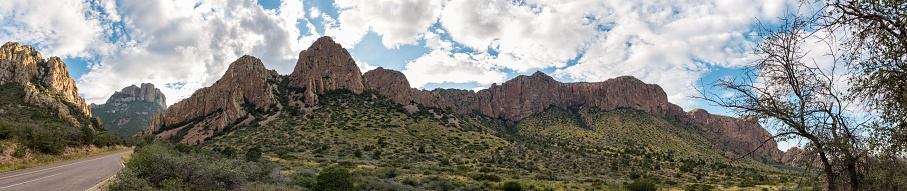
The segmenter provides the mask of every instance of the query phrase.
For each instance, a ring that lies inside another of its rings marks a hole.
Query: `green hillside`
[[[165,108],[155,103],[146,101],[132,101],[127,103],[121,103],[122,105],[118,106],[112,103],[102,104],[92,108],[92,115],[101,119],[106,130],[125,136],[130,136],[147,129],[154,114],[165,111]],[[129,96],[124,94],[115,94],[109,99],[113,100],[120,99],[114,96],[119,96],[124,97]]]
[[[358,155],[358,158],[413,162],[437,161],[443,158],[477,159],[482,156],[486,156],[493,152],[491,148],[506,146],[508,142],[489,134],[487,129],[464,116],[434,108],[419,107],[417,112],[410,114],[400,105],[394,104],[389,100],[374,92],[366,92],[362,94],[355,94],[345,90],[338,90],[322,94],[321,103],[309,112],[301,111],[297,108],[284,108],[274,121],[262,126],[256,124],[242,126],[222,137],[211,139],[205,142],[204,147],[213,148],[224,148],[229,147],[241,150],[257,147],[267,150],[288,151],[300,156],[325,156],[331,158],[341,158]],[[374,153],[380,153],[376,159]]]
[[[327,166],[346,165],[361,186],[396,185],[395,190],[420,189],[432,189],[438,181],[448,181],[455,188],[472,188],[477,190],[500,189],[504,182],[511,181],[537,189],[610,190],[624,188],[623,183],[647,180],[665,188],[713,187],[726,189],[770,183],[773,187],[792,186],[785,182],[798,171],[760,163],[754,160],[733,161],[724,157],[722,152],[711,147],[715,135],[664,117],[649,114],[639,110],[624,108],[606,111],[595,108],[576,108],[566,109],[554,107],[516,123],[508,122],[476,114],[463,115],[437,108],[417,107],[419,111],[408,113],[414,108],[406,108],[372,91],[356,94],[343,89],[320,94],[320,104],[311,108],[286,107],[281,110],[252,112],[255,119],[250,125],[239,125],[208,139],[200,147],[207,149],[238,156],[253,152],[264,151],[264,159],[277,163],[287,173],[293,174],[287,181],[301,180]],[[257,124],[272,115],[273,120],[263,126]]]

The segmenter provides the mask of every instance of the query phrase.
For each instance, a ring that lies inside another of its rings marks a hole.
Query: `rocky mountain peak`
[[[99,118],[105,125],[105,129],[123,135],[132,135],[147,129],[153,115],[165,111],[167,107],[164,94],[152,84],[148,83],[144,83],[139,86],[133,85],[125,87],[121,90],[116,92],[103,104],[98,105],[94,104],[91,105],[93,115]]]
[[[107,101],[107,103],[120,102],[127,102],[135,100],[140,101],[144,101],[151,102],[155,103],[163,108],[166,108],[166,99],[163,93],[152,84],[148,83],[143,83],[139,86],[133,85],[125,87],[121,90],[113,94]]]
[[[15,42],[6,42],[0,49],[0,84],[14,83],[23,86],[26,92],[25,102],[29,104],[41,107],[49,107],[58,111],[57,115],[72,125],[79,127],[84,126],[75,118],[91,118],[90,108],[79,95],[74,81],[70,78],[67,66],[59,57],[52,57],[46,60],[42,56],[33,46],[23,46]],[[72,109],[67,103],[73,105]]]
[[[168,107],[164,115],[163,123],[154,123],[158,126],[148,129],[161,129],[161,126],[171,126],[180,125],[180,128],[191,128],[189,135],[185,136],[184,142],[193,144],[198,141],[212,135],[214,131],[219,131],[225,127],[233,124],[236,120],[247,116],[251,109],[266,111],[272,109],[272,105],[278,103],[274,93],[274,85],[269,83],[269,80],[280,80],[277,71],[266,69],[260,59],[251,56],[245,55],[232,62],[223,76],[211,86],[199,89],[188,98],[182,100]],[[186,123],[198,119],[203,119],[202,123],[198,123],[193,126],[181,126]]]
[[[347,89],[355,93],[361,93],[369,88],[368,85],[359,68],[347,50],[337,43],[333,41],[331,37],[326,36],[318,39],[306,50],[300,52],[298,60],[293,72],[290,75],[290,86],[305,88],[305,103],[311,105],[317,103],[317,94],[322,93],[326,91],[340,89]]]

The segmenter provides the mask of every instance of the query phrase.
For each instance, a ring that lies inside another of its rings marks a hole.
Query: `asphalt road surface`
[[[112,176],[123,167],[120,161],[121,157],[133,151],[124,151],[122,152],[114,153],[47,165],[2,173],[0,173],[0,191],[15,190],[31,191],[54,190],[76,190],[80,191],[85,190]]]

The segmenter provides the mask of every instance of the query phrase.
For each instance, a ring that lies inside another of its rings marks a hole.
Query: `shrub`
[[[641,179],[640,180],[636,180],[632,183],[626,186],[627,189],[631,191],[656,191],[657,189],[655,185],[651,180]]]
[[[308,188],[312,188],[316,183],[317,182],[316,177],[317,176],[315,172],[311,171],[298,171],[292,175],[292,180],[288,182],[287,181],[287,185],[294,186],[292,185],[300,186]]]
[[[375,150],[375,152],[373,153],[371,157],[372,159],[377,160],[381,158],[381,150]]]
[[[13,129],[8,124],[4,123],[5,124],[0,124],[0,139],[4,139],[12,137]]]
[[[477,181],[486,181],[499,182],[502,180],[499,176],[491,174],[474,174],[469,177]]]
[[[229,146],[228,146],[221,150],[221,154],[229,158],[236,156],[237,150]]]
[[[347,167],[354,167],[358,166],[358,165],[352,162],[348,161],[340,161],[342,162],[338,162],[339,167],[340,166]]]
[[[354,190],[353,179],[352,181],[351,175],[347,169],[339,167],[332,166],[328,167],[321,171],[317,177],[317,182],[313,189],[313,190],[318,191],[350,191]]]
[[[176,190],[236,190],[242,188],[246,183],[259,180],[261,172],[271,168],[260,163],[246,162],[242,159],[226,158],[220,155],[203,152],[194,152],[184,153],[175,151],[170,144],[153,144],[136,149],[132,155],[132,159],[125,164],[127,168],[117,177],[129,181],[116,181],[111,186],[111,190],[148,190],[146,189],[137,189],[129,184],[143,185],[142,179],[151,189]]]
[[[402,191],[415,190],[419,190],[411,186],[392,181],[393,180],[384,180],[376,177],[370,176],[365,177],[361,177],[358,181],[358,183],[355,190],[391,190]]]
[[[67,145],[68,141],[64,136],[62,132],[56,127],[52,128],[48,128],[40,130],[34,130],[30,133],[25,141],[25,145],[41,153],[58,154],[62,152],[63,148]]]
[[[261,151],[258,147],[254,147],[249,149],[248,149],[245,155],[245,159],[248,161],[258,161],[261,157]]]
[[[181,143],[176,143],[173,147],[173,149],[179,152],[186,153],[188,153],[193,150],[192,149],[191,146]]]
[[[684,186],[684,190],[687,191],[709,191],[715,189],[715,186],[710,185],[706,184],[692,184]]]
[[[448,178],[437,176],[430,176],[423,179],[422,184],[423,188],[430,190],[456,190],[464,186],[459,184],[456,180]],[[468,190],[466,189],[460,189],[463,190]],[[478,190],[477,188],[473,190]]]
[[[522,186],[517,182],[513,181],[508,181],[503,184],[502,189],[505,191],[520,191],[522,190]]]

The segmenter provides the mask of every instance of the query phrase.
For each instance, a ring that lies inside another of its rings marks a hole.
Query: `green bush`
[[[308,188],[312,188],[316,183],[317,182],[316,178],[317,174],[315,172],[309,171],[298,171],[292,175],[292,180],[288,182],[287,181],[287,185],[294,186],[299,186]]]
[[[656,191],[657,189],[655,183],[650,180],[642,179],[638,179],[640,180],[636,180],[632,183],[626,186],[627,189],[631,191]]]
[[[247,183],[259,180],[261,172],[271,168],[261,163],[247,162],[241,159],[226,158],[216,154],[208,154],[208,152],[192,152],[184,153],[174,150],[171,145],[161,144],[153,144],[136,149],[132,155],[132,159],[126,163],[126,167],[117,177],[124,180],[115,182],[111,185],[111,190],[147,190],[137,188],[134,184],[141,188],[146,188],[145,184],[152,189],[175,190],[236,190],[241,188]]]
[[[175,143],[173,147],[174,150],[183,153],[188,153],[192,151],[192,147],[183,143]]]
[[[491,174],[474,174],[469,177],[477,181],[486,181],[499,182],[502,180],[499,176]]]
[[[41,153],[56,154],[62,153],[63,149],[69,142],[62,133],[56,126],[55,128],[47,128],[39,130],[32,130],[28,135],[25,141],[25,145],[30,148]]]
[[[0,124],[0,139],[4,139],[12,137],[13,129],[9,124],[3,123],[5,124]]]
[[[518,182],[512,181],[508,181],[503,184],[502,189],[505,191],[522,191],[522,187]]]
[[[258,161],[261,157],[261,151],[258,147],[254,147],[249,149],[248,149],[245,155],[245,159],[248,161]]]
[[[715,186],[710,185],[706,184],[692,184],[684,186],[684,191],[709,191],[715,189]]]
[[[358,183],[355,190],[394,190],[399,191],[420,190],[408,185],[403,184],[391,180],[381,179],[376,177],[370,176],[365,177],[361,177],[358,181]]]
[[[328,167],[321,171],[317,177],[317,182],[313,189],[313,190],[318,191],[350,191],[354,190],[353,180],[352,180],[350,172],[347,169],[339,167],[332,166]]]

